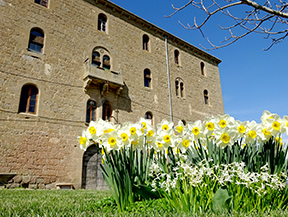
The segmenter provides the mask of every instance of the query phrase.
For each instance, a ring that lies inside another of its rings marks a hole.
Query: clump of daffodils
[[[171,122],[164,120],[157,125],[157,129],[154,128],[148,120],[142,118],[136,123],[127,122],[121,126],[99,119],[96,121],[91,121],[87,129],[82,131],[82,136],[78,137],[81,149],[86,150],[90,144],[96,143],[108,153],[112,150],[119,150],[124,147],[131,147],[134,149],[140,149],[144,148],[153,149],[157,152],[167,151],[170,146],[175,154],[183,154],[189,149],[197,148],[201,145],[205,148],[207,142],[207,138],[213,140],[216,145],[220,148],[225,148],[226,146],[241,145],[242,148],[247,144],[257,144],[268,141],[272,136],[282,146],[281,134],[285,133],[288,134],[288,116],[281,117],[276,114],[272,114],[268,111],[264,111],[261,120],[260,124],[253,121],[247,121],[241,122],[228,115],[218,115],[215,117],[206,117],[204,121],[197,120],[197,121],[188,123],[186,126],[180,120],[176,126]]]

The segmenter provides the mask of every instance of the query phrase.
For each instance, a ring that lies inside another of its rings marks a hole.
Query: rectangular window
[[[39,4],[45,7],[48,7],[48,0],[35,0],[35,3]]]

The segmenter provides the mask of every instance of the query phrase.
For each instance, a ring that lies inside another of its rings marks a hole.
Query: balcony
[[[101,92],[105,91],[109,84],[109,89],[116,90],[120,95],[120,92],[123,88],[124,85],[123,80],[123,75],[117,72],[116,72],[93,65],[91,63],[88,59],[85,63],[84,80],[84,90],[85,88],[86,92],[90,85],[94,84],[95,85],[99,85],[102,87]]]

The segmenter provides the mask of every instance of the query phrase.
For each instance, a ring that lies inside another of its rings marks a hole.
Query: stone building
[[[90,121],[101,118],[120,124],[127,121],[137,122],[141,116],[150,119],[154,126],[163,119],[170,120],[169,90],[168,85],[165,38],[167,38],[173,120],[176,124],[180,120],[187,122],[202,119],[206,116],[224,114],[224,109],[218,67],[220,60],[109,1],[102,0],[0,0],[0,153],[0,173],[16,173],[17,175],[7,187],[22,186],[32,188],[50,188],[63,187],[72,185],[76,188],[98,188],[105,187],[98,168],[99,158],[93,146],[84,153],[79,147],[77,138]]]

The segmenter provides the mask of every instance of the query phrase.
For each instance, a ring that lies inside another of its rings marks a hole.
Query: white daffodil
[[[247,129],[247,125],[249,124],[249,121],[247,121],[241,122],[240,120],[236,120],[235,123],[235,129],[237,130],[239,137],[242,137],[243,138],[245,134]]]
[[[271,114],[269,111],[265,110],[262,115],[260,119],[261,119],[262,123],[264,123],[268,120],[266,119],[273,119],[273,115],[275,114]]]
[[[179,144],[178,142],[177,148],[179,148],[183,154],[184,153],[186,152],[188,148],[194,147],[193,141],[191,140],[189,135],[188,134],[183,137],[179,138],[178,137]]]
[[[140,125],[141,123],[142,125],[143,130],[144,128],[145,136],[146,134],[149,128],[150,129],[154,127],[151,125],[151,120],[149,119],[145,119],[141,117],[139,121]]]
[[[288,134],[288,116],[284,115],[286,116],[283,116],[283,126],[286,131],[287,136]]]
[[[227,146],[232,146],[238,138],[235,136],[237,136],[237,132],[231,129],[225,128],[221,129],[217,129],[214,131],[216,140],[216,144],[221,148],[225,148]]]
[[[156,133],[154,129],[155,128],[149,128],[151,127],[147,126],[147,134],[145,136],[146,141],[148,148],[152,148],[155,144],[156,140]]]
[[[163,147],[165,150],[169,148],[167,147],[173,147],[171,148],[175,147],[175,143],[177,143],[177,138],[174,133],[172,128],[171,130],[170,128],[170,130],[164,131],[159,131],[161,132],[157,135],[156,140],[156,146],[160,146],[157,144],[159,143],[163,144],[164,147]]]
[[[113,131],[109,133],[105,133],[103,136],[102,145],[102,147],[106,149],[108,153],[112,150],[119,150],[121,148],[122,144],[122,138],[118,135],[116,131]]]
[[[205,136],[203,131],[204,129],[204,125],[203,127],[202,121],[198,120],[192,123],[188,123],[188,125],[189,135],[191,136],[191,140],[197,141],[198,139],[205,138],[206,140],[206,136]]]
[[[172,122],[168,122],[168,121],[164,119],[160,122],[162,123],[157,124],[157,133],[161,131],[167,131],[173,129],[174,123]]]
[[[80,148],[85,151],[86,151],[87,147],[88,147],[90,142],[89,143],[89,139],[86,131],[84,129],[82,132],[82,136],[77,137],[78,140],[80,144]]]
[[[175,129],[178,134],[183,135],[187,132],[187,128],[181,120],[178,122],[178,124]]]
[[[214,127],[222,129],[227,128],[229,128],[230,129],[235,127],[235,119],[229,115],[227,114],[223,115],[217,115],[215,118],[215,122],[216,126]]]
[[[100,139],[104,132],[105,126],[104,128],[105,121],[101,120],[103,119],[99,119],[96,121],[91,121],[89,124],[88,129],[87,127],[87,132],[88,138],[93,140],[98,143],[100,140]]]
[[[246,133],[244,139],[244,143],[247,144],[254,144],[252,143],[257,142],[257,138],[258,139],[261,132],[261,128],[255,121],[251,121],[247,126]]]
[[[275,136],[280,133],[284,133],[286,129],[285,128],[284,122],[278,115],[274,115],[273,118],[274,119],[267,119],[266,121],[268,125],[269,129],[271,129],[271,133],[274,137]]]
[[[212,135],[214,132],[216,125],[214,117],[206,117],[203,123],[204,127],[204,134],[208,136],[208,137]]]

